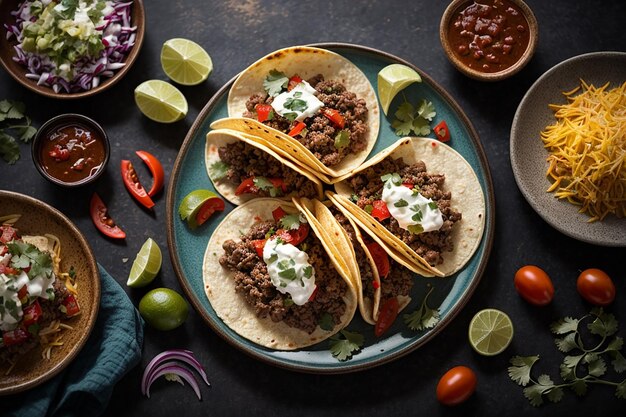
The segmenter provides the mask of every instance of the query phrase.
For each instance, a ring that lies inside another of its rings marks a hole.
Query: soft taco
[[[236,208],[220,223],[210,238],[203,262],[203,276],[205,292],[212,307],[225,324],[241,336],[259,345],[278,350],[292,350],[315,344],[335,334],[350,322],[357,308],[357,295],[350,278],[345,273],[345,265],[336,260],[323,236],[318,235],[318,230],[307,223],[305,216],[291,203],[269,198],[260,198],[248,202]]]
[[[460,270],[472,256],[481,241],[484,227],[485,203],[482,188],[475,173],[467,161],[457,152],[448,146],[436,140],[425,138],[403,138],[371,159],[361,167],[351,173],[335,185],[336,194],[328,192],[330,198],[345,209],[359,225],[373,238],[377,237],[390,250],[396,252],[416,267],[415,271],[419,273],[420,268],[438,276],[448,276]]]
[[[299,46],[279,50],[260,59],[242,72],[231,87],[228,98],[228,118],[213,122],[212,128],[228,128],[242,131],[264,139],[281,152],[310,167],[312,171],[321,173],[324,180],[328,177],[338,177],[358,167],[367,157],[374,146],[379,131],[380,115],[375,91],[365,75],[357,66],[339,54],[320,48]]]
[[[313,217],[318,222],[320,229],[327,233],[327,237],[333,244],[336,254],[346,262],[359,298],[359,310],[364,321],[373,325],[377,323],[381,310],[385,304],[391,301],[397,303],[397,312],[402,311],[411,301],[410,293],[414,283],[414,277],[410,270],[390,256],[386,248],[370,238],[362,234],[360,229],[350,217],[343,214],[341,210],[328,201],[322,203],[317,200],[302,204],[308,216]]]
[[[299,197],[318,198],[323,198],[323,189],[321,181],[306,169],[278,155],[270,149],[240,132],[221,129],[209,132],[206,137],[205,158],[207,173],[215,188],[222,196],[235,205],[239,205],[254,198],[265,197],[273,197],[288,200],[295,196]]]

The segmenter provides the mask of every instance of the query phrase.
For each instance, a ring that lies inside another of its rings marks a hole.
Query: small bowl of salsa
[[[538,37],[538,24],[533,12],[522,0],[453,0],[443,14],[440,25],[440,39],[447,57],[458,70],[472,78],[485,81],[498,81],[509,77],[521,70],[530,60],[535,50]]]
[[[81,186],[95,181],[104,171],[110,155],[110,145],[105,131],[99,124],[90,118],[79,114],[62,114],[47,121],[39,130],[32,143],[31,152],[36,167],[42,176],[48,180],[60,186],[69,187]]]

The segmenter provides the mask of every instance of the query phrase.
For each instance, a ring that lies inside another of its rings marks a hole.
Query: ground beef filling
[[[253,306],[259,318],[269,318],[276,323],[282,321],[290,326],[312,333],[326,316],[331,316],[333,324],[338,325],[346,307],[343,297],[347,290],[347,284],[333,267],[321,243],[311,231],[308,236],[298,247],[305,247],[311,264],[315,271],[315,281],[317,288],[314,298],[301,306],[294,304],[288,294],[279,293],[271,282],[265,262],[258,256],[251,241],[263,238],[272,229],[277,231],[280,227],[276,222],[266,221],[255,224],[247,234],[241,236],[241,241],[227,240],[223,245],[224,253],[219,260],[221,266],[234,272],[237,292],[243,296],[247,303]]]
[[[360,244],[356,239],[356,233],[346,216],[335,208],[331,207],[331,211],[335,218],[347,233],[354,248],[357,261],[361,277],[364,298],[374,299],[375,287],[372,266],[369,261],[364,250]],[[400,296],[405,296],[409,294],[413,285],[414,280],[409,270],[396,262],[389,256],[390,266],[389,274],[385,277],[380,277],[381,283],[381,296],[382,300],[389,298]]]
[[[353,176],[349,181],[355,195],[357,205],[363,209],[377,200],[381,200],[383,185],[381,176],[390,173],[397,173],[401,176],[403,184],[412,184],[419,189],[422,195],[435,201],[443,216],[443,225],[439,230],[418,234],[414,234],[400,227],[395,219],[391,217],[379,222],[433,266],[443,263],[443,252],[448,252],[454,250],[451,235],[454,224],[461,219],[462,214],[450,207],[451,193],[442,191],[446,175],[427,173],[426,165],[422,160],[408,166],[401,158],[395,159],[388,157],[379,163]]]
[[[306,129],[295,138],[314,154],[324,165],[331,167],[341,162],[348,154],[360,152],[367,147],[367,139],[366,135],[368,128],[367,124],[368,110],[365,100],[357,97],[355,93],[346,90],[343,84],[331,80],[325,81],[322,75],[318,75],[306,81],[318,91],[317,98],[324,103],[325,108],[337,110],[343,116],[345,123],[343,128],[336,126],[320,112],[316,115],[305,119]],[[242,116],[257,119],[255,107],[258,104],[270,104],[274,98],[264,94],[254,94],[246,103],[246,111]],[[274,112],[273,120],[268,120],[263,123],[287,134],[299,122],[292,122]],[[350,133],[349,145],[339,148],[335,148],[335,138],[341,130],[346,130]]]
[[[307,178],[283,164],[267,153],[262,150],[244,142],[234,142],[219,148],[218,153],[222,162],[226,163],[229,167],[224,178],[237,186],[245,179],[252,177],[256,177],[261,176],[269,178],[278,178],[283,180],[284,187],[284,191],[278,187],[274,189],[280,193],[277,195],[272,195],[268,189],[259,189],[255,194],[261,197],[270,197],[285,195],[313,198],[317,196],[317,191],[313,182]]]

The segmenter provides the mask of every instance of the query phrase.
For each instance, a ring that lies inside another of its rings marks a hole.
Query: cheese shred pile
[[[555,111],[556,123],[546,127],[540,134],[545,147],[549,151],[547,176],[554,181],[547,191],[554,192],[557,198],[564,199],[580,207],[579,212],[589,214],[589,222],[603,220],[610,212],[619,218],[626,217],[626,81],[619,87],[608,90],[609,83],[597,88],[581,80],[581,85],[571,91],[563,93],[569,103],[562,105],[551,104],[550,108]]]

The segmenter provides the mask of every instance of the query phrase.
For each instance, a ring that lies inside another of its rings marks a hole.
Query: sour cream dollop
[[[269,239],[264,246],[263,255],[272,283],[278,291],[284,294],[289,293],[295,305],[302,305],[306,303],[313,293],[316,287],[315,282],[315,271],[312,266],[308,261],[309,258],[307,253],[298,249],[296,246],[283,242],[278,239]]]
[[[393,182],[392,179],[388,179],[385,183],[382,194],[382,199],[386,204],[390,214],[397,220],[400,227],[413,233],[420,232],[420,227],[414,227],[418,225],[421,226],[421,232],[426,232],[438,230],[443,226],[443,216],[436,203],[431,198],[426,198],[418,192],[403,185],[398,185]]]
[[[289,113],[295,113],[295,121],[301,121],[306,118],[314,116],[324,105],[316,96],[317,91],[307,81],[303,81],[298,84],[290,91],[284,92],[275,97],[271,104],[272,108],[280,115],[288,118]]]

